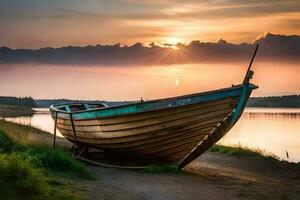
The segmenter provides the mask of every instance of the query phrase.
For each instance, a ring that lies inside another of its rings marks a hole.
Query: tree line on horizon
[[[250,98],[247,104],[248,107],[279,107],[284,108],[282,107],[299,108],[300,106],[300,95],[286,95],[284,96],[278,96],[260,97],[254,97]]]
[[[63,99],[34,99],[31,97],[16,97],[0,96],[0,105],[12,105],[28,107],[32,108],[37,107],[48,107],[53,104],[62,104],[78,102],[78,103],[82,102],[95,103],[105,103],[110,106],[115,106],[122,105],[134,102],[136,101],[110,101],[112,102],[98,100],[100,101],[90,101]],[[248,102],[246,107],[281,107],[300,108],[300,94],[298,95],[273,96],[265,97],[251,97]]]
[[[37,107],[37,104],[36,104],[34,99],[31,97],[16,97],[4,96],[0,96],[0,105],[12,105],[28,107],[30,108]]]

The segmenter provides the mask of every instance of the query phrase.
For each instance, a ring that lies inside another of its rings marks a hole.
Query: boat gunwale
[[[223,88],[220,89],[207,91],[198,93],[194,93],[186,95],[182,95],[178,96],[164,98],[151,100],[143,102],[136,102],[123,105],[112,106],[100,108],[95,108],[86,110],[78,111],[73,111],[75,112],[69,111],[65,111],[57,109],[58,106],[70,105],[83,104],[84,104],[84,102],[80,103],[78,102],[62,104],[54,104],[50,106],[50,110],[52,110],[58,113],[74,114],[78,113],[82,113],[92,111],[102,110],[114,108],[130,106],[134,105],[138,105],[142,103],[155,103],[161,101],[166,101],[176,99],[186,98],[189,97],[200,96],[212,93],[224,91],[228,90],[232,90],[240,88],[244,87],[243,86],[243,84],[239,84],[231,87]]]
[[[106,107],[101,108],[97,108],[79,111],[71,112],[73,111],[65,111],[57,109],[58,106],[71,105],[78,104],[78,102],[74,103],[62,104],[55,104],[50,106],[50,112],[52,112],[66,114],[70,115],[71,114],[77,114],[93,112],[102,110],[106,110],[125,107],[138,105],[143,104],[147,104],[156,103],[162,101],[167,101],[171,100],[182,99],[191,97],[202,96],[208,95],[216,93],[230,91],[234,90],[241,89],[243,88],[244,84],[240,84],[234,86],[220,89],[191,94],[172,97],[159,99],[151,100],[144,102],[133,103],[122,105]],[[118,117],[133,114],[148,112],[161,110],[179,107],[183,106],[187,106],[185,105],[177,105],[179,106],[174,106],[165,108],[161,108],[157,109],[143,111],[134,113],[130,113],[121,115],[110,116],[98,117],[99,119],[101,118],[105,118]],[[259,86],[257,86],[253,84],[249,84],[250,89],[255,89]],[[241,95],[239,95],[235,97],[239,97]],[[188,105],[192,105],[192,103],[190,104],[186,104]],[[75,120],[79,120],[81,119],[77,119]],[[198,103],[193,103],[196,104]]]

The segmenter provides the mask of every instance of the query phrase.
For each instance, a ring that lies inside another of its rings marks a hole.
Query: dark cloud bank
[[[251,44],[248,43],[236,44],[229,43],[223,40],[213,43],[209,43],[197,41],[193,41],[188,44],[178,44],[179,51],[171,48],[165,48],[154,45],[147,47],[143,46],[140,42],[131,46],[111,45],[102,45],[79,47],[75,47],[71,46],[59,48],[44,48],[36,50],[24,49],[12,49],[5,47],[0,48],[0,64],[30,63],[47,64],[85,65],[105,65],[112,66],[116,65],[120,66],[125,65],[164,65],[173,64],[196,63],[242,62],[249,60],[256,44],[259,43],[260,47],[257,59],[261,61],[292,62],[296,63],[300,61],[300,36],[293,35],[289,36],[281,35],[276,35],[268,33],[255,41]]]

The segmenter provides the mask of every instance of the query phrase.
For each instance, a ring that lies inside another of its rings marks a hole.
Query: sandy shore
[[[87,165],[87,169],[97,180],[90,180],[77,178],[70,180],[70,187],[74,187],[74,191],[83,199],[91,200],[98,199],[161,199],[165,200],[184,199],[285,199],[299,199],[300,195],[300,165],[296,164],[265,159],[252,158],[248,156],[230,156],[222,154],[207,152],[187,166],[182,172],[174,173],[147,173],[140,171],[124,170]],[[12,124],[12,123],[0,121],[1,128],[14,139],[25,142],[35,142],[52,144],[53,135],[38,129],[30,127]],[[62,138],[58,138],[57,145],[66,148],[70,148],[70,143]]]
[[[205,153],[200,157],[185,168],[183,172],[177,173],[147,173],[139,171],[134,171],[88,166],[89,171],[100,180],[94,181],[85,181],[79,180],[74,182],[75,186],[80,190],[81,195],[87,199],[161,199],[165,200],[184,199],[299,199],[300,195],[300,169],[299,165],[287,163],[276,163],[266,160],[254,160],[247,158],[211,153]]]

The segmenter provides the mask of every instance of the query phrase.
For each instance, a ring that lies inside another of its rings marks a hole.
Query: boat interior
[[[56,107],[58,110],[68,112],[77,112],[89,110],[94,109],[105,108],[109,106],[104,103],[76,103],[72,104],[68,104],[57,106]]]

